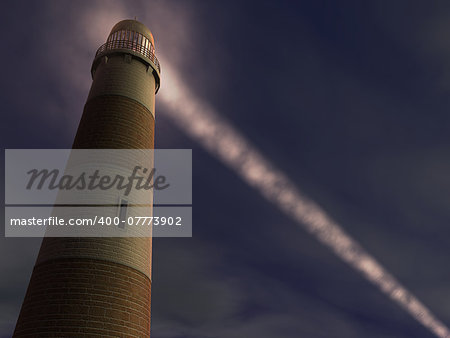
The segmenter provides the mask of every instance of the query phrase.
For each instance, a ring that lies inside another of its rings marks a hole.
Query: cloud
[[[166,67],[166,78],[170,85],[169,90],[161,92],[162,100],[169,108],[165,111],[173,117],[174,122],[180,125],[185,131],[225,164],[232,169],[249,185],[253,187],[272,204],[276,206],[308,231],[318,240],[330,249],[339,257],[360,273],[405,310],[418,321],[437,335],[443,337],[450,334],[445,325],[435,318],[431,311],[402,285],[372,256],[319,206],[297,189],[292,181],[257,150],[249,142],[238,130],[224,120],[217,111],[201,99],[195,96],[177,75],[176,70]]]
[[[155,242],[156,261],[152,289],[152,332],[159,337],[215,337],[219,338],[238,337],[296,337],[300,333],[308,337],[343,337],[347,338],[366,336],[368,331],[375,336],[386,336],[393,329],[366,323],[354,321],[350,305],[346,311],[346,303],[351,302],[351,297],[344,296],[338,307],[327,302],[328,297],[322,298],[306,289],[298,288],[273,272],[259,270],[244,260],[240,261],[229,259],[230,253],[216,243],[203,241],[193,238],[190,243],[180,240],[172,240],[157,238]],[[358,309],[358,314],[364,316],[373,315],[369,309]],[[328,284],[329,292],[337,292],[339,288],[334,288]],[[279,243],[271,242],[273,246],[278,247]],[[260,256],[260,261],[267,258]]]
[[[60,113],[70,121],[71,128],[75,129],[90,84],[89,71],[95,49],[103,43],[112,25],[121,19],[137,15],[132,12],[139,8],[138,19],[151,23],[151,28],[155,33],[158,55],[161,59],[163,79],[161,91],[158,98],[162,109],[179,121],[181,129],[187,130],[232,167],[239,171],[242,177],[256,187],[261,188],[258,177],[272,173],[267,169],[267,162],[261,154],[252,152],[245,168],[240,167],[240,163],[233,162],[248,146],[247,141],[215,111],[213,106],[196,96],[195,88],[185,86],[183,77],[193,66],[192,61],[196,60],[195,43],[201,43],[201,35],[195,21],[195,9],[184,2],[172,2],[158,1],[151,4],[140,2],[130,5],[115,1],[73,2],[52,2],[47,3],[47,13],[39,35],[43,47],[41,53],[43,72],[52,84],[52,93],[43,105],[47,111],[41,115],[51,124],[61,121]],[[166,280],[167,289],[153,295],[157,308],[153,329],[160,337],[191,336],[195,337],[272,336],[298,327],[299,318],[312,318],[305,313],[325,313],[309,326],[305,322],[304,329],[312,335],[322,336],[324,331],[331,336],[336,328],[347,337],[363,336],[365,331],[360,332],[355,320],[349,319],[338,311],[329,313],[312,301],[306,303],[303,311],[289,307],[282,309],[275,306],[281,300],[296,297],[299,291],[265,275],[258,274],[248,267],[248,272],[243,271],[237,276],[230,277],[225,272],[217,273],[213,267],[222,265],[224,257],[211,255],[214,249],[207,246],[205,250],[190,254],[193,246],[184,250],[174,251],[166,262],[178,262],[182,267]],[[263,299],[270,300],[271,308],[253,317],[245,317],[246,304],[255,304],[259,309],[267,306]],[[296,191],[288,190],[291,194],[284,194],[285,201],[296,201]],[[318,223],[325,224],[331,220],[319,214]],[[261,285],[249,290],[247,287],[256,281],[261,281]],[[273,197],[270,190],[262,190],[269,199]],[[217,142],[220,137],[232,141],[223,143]],[[190,307],[194,302],[198,305],[195,312]],[[7,248],[10,254],[16,252],[14,248]],[[31,113],[34,102],[28,104]],[[166,297],[158,302],[158,295]],[[313,203],[312,214],[317,214]],[[373,270],[369,268],[362,266],[362,270]],[[218,124],[227,128],[217,128]],[[303,296],[298,302],[305,301]],[[314,217],[306,219],[314,221]]]
[[[26,290],[40,245],[42,239],[16,238],[6,238],[2,236],[0,240],[0,269],[4,278],[0,278],[0,289],[2,292],[0,295],[0,336],[5,335],[5,337],[10,335],[14,328]],[[0,233],[4,234],[4,222],[1,222]],[[0,212],[0,219],[4,220],[4,208]]]

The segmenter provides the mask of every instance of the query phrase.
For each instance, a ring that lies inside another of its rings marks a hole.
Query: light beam
[[[231,168],[248,184],[256,189],[270,202],[279,208],[347,263],[361,274],[406,311],[415,319],[438,337],[450,337],[450,331],[444,324],[435,317],[431,311],[410,292],[354,239],[350,236],[319,206],[302,193],[285,174],[278,169],[256,149],[252,146],[248,140],[226,121],[209,105],[190,91],[184,84],[173,68],[165,61],[164,66],[164,79],[159,98],[160,102],[165,106],[165,111],[181,129],[186,132],[226,165]]]

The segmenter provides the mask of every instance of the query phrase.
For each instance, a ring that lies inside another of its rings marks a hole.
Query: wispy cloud
[[[195,14],[189,4],[158,1],[151,4],[139,2],[129,6],[125,3],[116,1],[96,1],[76,3],[51,1],[47,3],[47,24],[43,27],[45,47],[46,71],[53,80],[69,90],[60,93],[62,103],[52,101],[49,105],[54,113],[46,117],[50,122],[57,111],[62,110],[67,113],[67,118],[76,121],[79,117],[91,82],[88,73],[95,49],[104,42],[112,25],[121,19],[135,17],[151,24],[156,37],[158,56],[161,60],[163,78],[161,91],[158,97],[166,113],[173,117],[174,122],[234,171],[247,183],[312,233],[317,238],[407,310],[419,321],[441,337],[447,334],[447,329],[434,318],[432,314],[398,283],[374,258],[369,255],[332,220],[317,204],[310,200],[294,187],[289,178],[282,173],[233,126],[229,123],[205,100],[185,84],[180,74],[180,67],[185,66],[187,61],[195,58],[195,42],[196,24],[192,18]],[[152,325],[161,332],[161,337],[170,337],[189,334],[196,337],[219,335],[207,330],[202,331],[207,325],[194,329],[192,323],[198,323],[205,315],[226,320],[238,331],[223,328],[222,337],[232,336],[234,332],[241,332],[243,337],[257,331],[259,337],[274,336],[299,314],[284,312],[244,320],[240,319],[239,299],[245,299],[241,292],[243,286],[228,280],[225,284],[214,276],[204,276],[208,282],[197,277],[187,288],[191,291],[198,287],[211,288],[205,293],[216,299],[207,299],[204,313],[195,314],[181,308],[176,311],[176,299],[167,299],[168,306],[165,319]],[[198,254],[191,257],[191,272],[203,266],[202,271],[208,270],[211,263],[198,261]],[[357,335],[352,327],[337,320],[332,327],[339,327],[342,332],[348,332],[348,337]],[[273,289],[282,289],[286,286],[274,283]],[[327,330],[325,323],[321,322],[317,324]],[[180,290],[178,297],[186,295]],[[332,321],[331,315],[325,322]],[[296,293],[291,289],[290,295]]]
[[[321,242],[328,247],[339,257],[346,262],[408,312],[414,318],[438,336],[443,337],[450,335],[450,330],[431,313],[429,309],[404,287],[373,257],[352,238],[323,210],[315,203],[298,190],[290,179],[250,144],[250,142],[231,125],[222,118],[218,112],[195,94],[185,85],[175,69],[166,64],[165,73],[166,89],[161,91],[160,98],[167,107],[166,112],[172,116],[175,123],[179,124],[186,132],[238,174],[245,182],[256,189],[269,201],[278,207],[295,220]]]

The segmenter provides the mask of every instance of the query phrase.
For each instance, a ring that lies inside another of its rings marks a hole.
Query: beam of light
[[[177,75],[176,71],[164,62],[164,79],[159,98],[160,102],[166,107],[165,111],[182,130],[186,132],[215,156],[231,168],[248,184],[256,189],[270,202],[275,205],[308,231],[323,244],[329,248],[339,257],[360,273],[405,310],[415,319],[438,337],[450,337],[450,330],[434,316],[432,312],[411,293],[355,240],[344,231],[325,211],[296,188],[286,175],[276,168],[241,135],[233,126],[228,123],[210,106],[192,93]]]

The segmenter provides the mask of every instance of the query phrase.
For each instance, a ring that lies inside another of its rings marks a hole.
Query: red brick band
[[[72,148],[87,149],[154,149],[154,118],[151,112],[144,106],[140,103],[124,96],[116,95],[102,95],[89,100],[86,104],[74,143]]]
[[[151,282],[147,276],[129,267],[112,262],[83,258],[65,258],[45,262],[35,266],[13,337],[81,337],[85,336],[112,337],[150,337],[150,308]]]

